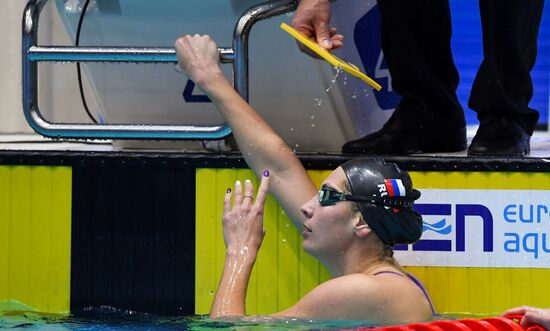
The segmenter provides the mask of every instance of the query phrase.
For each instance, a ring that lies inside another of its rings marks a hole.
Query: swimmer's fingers
[[[228,188],[226,193],[224,197],[223,212],[223,220],[227,220],[231,211],[231,202],[232,192],[231,188]]]
[[[246,181],[245,179],[245,192],[243,198],[242,205],[242,209],[247,210],[249,210],[253,203],[254,199],[254,187],[252,183],[248,178]]]
[[[545,309],[541,309],[535,308],[535,310],[528,310],[524,315],[521,321],[521,326],[525,329],[531,326],[536,325],[542,325],[547,331],[550,326],[550,313]]]
[[[535,309],[534,307],[526,306],[519,306],[521,307],[516,307],[509,309],[500,315],[503,316],[515,314],[525,314],[527,311]]]
[[[523,315],[523,318],[521,320],[521,326],[526,329],[530,326],[537,324],[545,325],[545,323],[550,323],[550,310],[529,306],[521,306],[519,307],[511,308],[503,313],[502,316],[513,315]]]
[[[235,184],[234,201],[234,208],[235,208],[239,207],[242,203],[243,196],[242,193],[242,184],[238,179]]]
[[[183,72],[201,88],[205,86],[211,80],[218,79],[223,76],[220,67],[220,54],[217,46],[210,36],[206,35],[186,35],[178,38],[174,44],[178,61],[176,70]]]
[[[264,206],[266,201],[269,189],[269,171],[265,170],[261,179],[261,181],[254,206],[259,214],[263,213]]]

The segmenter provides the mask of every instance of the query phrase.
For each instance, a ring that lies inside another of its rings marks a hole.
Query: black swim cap
[[[351,194],[364,197],[374,197],[378,200],[382,198],[388,202],[384,205],[367,202],[357,202],[364,219],[381,241],[390,246],[398,244],[408,244],[416,242],[421,236],[423,227],[422,216],[412,210],[413,201],[420,197],[420,192],[413,189],[412,182],[408,173],[402,170],[394,163],[387,163],[382,159],[360,158],[346,162],[342,166],[351,188]],[[403,208],[396,207],[404,205],[408,206]]]

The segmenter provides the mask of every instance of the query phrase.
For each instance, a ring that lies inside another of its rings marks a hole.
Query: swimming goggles
[[[364,203],[369,203],[380,206],[401,209],[411,209],[414,203],[413,199],[405,197],[381,197],[373,196],[369,197],[353,195],[349,195],[338,191],[324,184],[319,191],[318,196],[318,200],[321,206],[330,206],[342,201],[348,201]]]

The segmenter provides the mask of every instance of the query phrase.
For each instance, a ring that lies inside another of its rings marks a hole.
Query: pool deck
[[[0,164],[72,164],[79,163],[121,159],[132,160],[149,160],[153,162],[170,162],[174,160],[195,163],[205,161],[212,165],[219,163],[242,168],[247,166],[238,152],[208,152],[197,148],[198,144],[188,143],[188,148],[176,143],[172,149],[159,148],[154,143],[148,148],[123,148],[120,143],[109,141],[97,141],[83,142],[67,140],[54,140],[34,134],[23,134],[19,135],[0,135]],[[404,156],[385,156],[386,159],[395,161],[406,165],[409,170],[431,170],[448,171],[455,170],[506,171],[525,171],[550,172],[550,132],[535,132],[531,140],[531,152],[529,156],[521,158],[483,157],[468,157],[466,151],[454,153],[426,154],[416,154]],[[311,152],[298,152],[297,154],[306,165],[307,169],[330,169],[343,162],[356,156],[332,152],[325,153]],[[476,128],[468,128],[468,144],[473,137]],[[160,142],[160,146],[166,146],[165,142]],[[131,144],[139,146],[140,142]],[[146,141],[143,146],[148,146]]]

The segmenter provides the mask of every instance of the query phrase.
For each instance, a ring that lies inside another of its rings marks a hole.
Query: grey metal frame
[[[38,105],[38,62],[125,62],[148,63],[177,63],[177,57],[173,48],[162,48],[146,47],[142,48],[120,47],[77,47],[55,46],[39,46],[37,36],[40,14],[48,0],[28,0],[23,16],[22,29],[23,111],[28,122],[35,131],[44,136],[55,138],[98,139],[131,139],[172,140],[195,139],[222,139],[231,134],[231,130],[227,124],[212,126],[153,125],[133,124],[114,125],[110,124],[65,124],[48,122],[41,114]],[[250,30],[256,22],[292,11],[297,7],[296,0],[276,0],[251,8],[240,18],[235,27],[233,38],[233,48],[219,48],[221,63],[233,63],[234,88],[247,102],[249,97],[248,73],[248,38]]]

